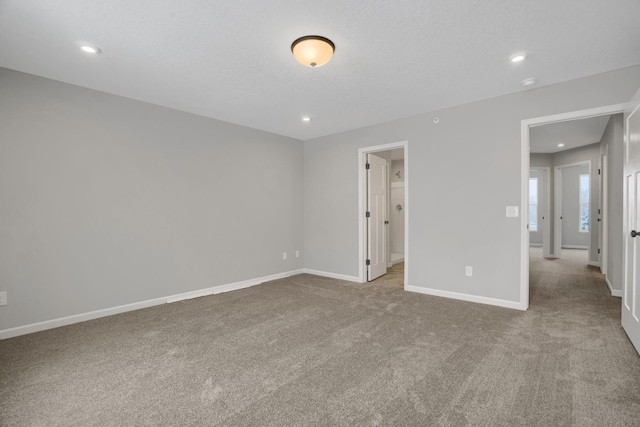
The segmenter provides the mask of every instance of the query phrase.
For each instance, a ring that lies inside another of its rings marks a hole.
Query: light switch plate
[[[506,209],[506,217],[518,217],[519,215],[519,207],[517,206],[507,206]]]

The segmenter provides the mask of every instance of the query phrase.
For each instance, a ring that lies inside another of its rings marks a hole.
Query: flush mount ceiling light
[[[305,122],[309,122],[311,119],[310,117],[306,117],[306,116],[301,119]]]
[[[513,63],[515,63],[523,61],[526,57],[526,54],[516,54],[511,57],[510,60]]]
[[[529,87],[534,85],[537,83],[537,79],[533,78],[529,78],[522,81],[522,85],[525,87]]]
[[[81,50],[87,53],[93,54],[97,54],[100,53],[100,49],[98,47],[87,45],[83,45],[82,47],[81,45]]]
[[[564,147],[565,144],[564,143],[561,143],[557,144],[557,147]]]
[[[304,36],[294,41],[291,46],[291,50],[295,59],[302,65],[313,68],[319,67],[330,61],[335,50],[335,44],[330,40],[321,36]]]

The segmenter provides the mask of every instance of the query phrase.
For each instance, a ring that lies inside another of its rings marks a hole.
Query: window
[[[580,205],[579,210],[580,214],[579,229],[580,232],[589,232],[590,216],[590,178],[588,174],[580,174],[579,177],[579,195],[580,199],[579,201]]]
[[[529,181],[529,231],[538,231],[537,218],[538,220],[538,178],[530,178]]]

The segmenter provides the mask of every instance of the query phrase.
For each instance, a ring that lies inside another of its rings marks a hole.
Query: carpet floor
[[[0,341],[0,426],[113,426],[136,425],[271,426],[373,426],[521,426],[640,426],[640,359],[620,327],[620,299],[610,296],[601,274],[581,261],[582,254],[567,251],[562,260],[543,260],[534,248],[531,259],[531,308],[525,312],[410,293],[386,281],[357,284],[309,275],[299,275],[242,290],[145,309]]]

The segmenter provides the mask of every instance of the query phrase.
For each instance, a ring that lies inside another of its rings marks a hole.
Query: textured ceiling
[[[591,118],[575,120],[539,126],[530,129],[530,153],[554,153],[600,142],[610,117],[609,115]],[[558,147],[559,142],[565,145],[562,147]]]
[[[284,135],[303,140],[433,110],[524,90],[520,83],[526,78],[537,77],[540,86],[640,64],[640,0],[415,0],[399,1],[377,0],[358,1],[328,0],[310,2],[287,0],[182,1],[174,0],[0,0],[0,66]],[[310,69],[295,62],[289,47],[295,38],[315,33],[329,38],[337,45],[334,59],[322,68]],[[103,52],[91,57],[77,48],[84,43],[96,44]],[[523,50],[530,56],[520,64],[509,63],[509,56]],[[307,124],[300,120],[305,114],[313,119]]]

